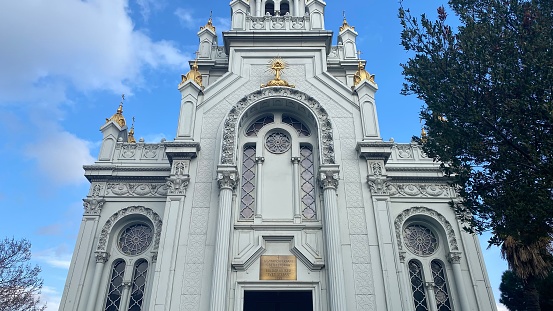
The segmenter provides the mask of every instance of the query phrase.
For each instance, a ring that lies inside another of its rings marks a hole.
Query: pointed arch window
[[[109,289],[107,295],[104,311],[120,311],[121,298],[123,290],[123,277],[125,269],[125,261],[121,259],[114,261],[111,275]]]
[[[409,265],[409,274],[412,291],[413,295],[413,299],[415,308],[415,311],[427,311],[428,309],[427,304],[426,293],[424,285],[424,281],[422,269],[422,265],[418,262],[414,260],[411,260],[408,265]]]

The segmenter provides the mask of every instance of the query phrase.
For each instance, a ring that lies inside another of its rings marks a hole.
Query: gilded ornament
[[[201,87],[203,86],[202,83],[202,76],[200,72],[199,73],[199,68],[197,62],[198,58],[196,56],[196,58],[192,66],[191,65],[191,70],[185,75],[181,75],[181,81],[179,84],[179,88],[187,81],[193,81]],[[195,54],[198,55],[198,53]]]
[[[343,23],[341,27],[340,26],[339,31],[340,33],[346,30],[347,29],[351,29],[351,30],[355,31],[355,27],[348,24],[347,20],[346,19],[344,15]]]
[[[212,15],[212,11],[210,14],[210,18],[208,20],[207,24],[205,26],[201,26],[200,29],[200,31],[204,29],[209,29],[213,31],[214,32],[216,32],[216,29],[214,25],[213,26]]]
[[[365,66],[360,60],[358,66],[358,70],[354,75],[354,86],[356,86],[365,80],[375,83],[375,76],[374,74],[372,75],[365,70]]]
[[[133,116],[132,121],[133,121],[131,127],[131,128],[128,134],[128,143],[132,143],[135,144],[136,142],[135,138],[134,137],[134,123],[135,119]]]
[[[290,84],[286,81],[281,79],[281,75],[287,65],[282,58],[278,57],[270,61],[270,63],[269,70],[272,71],[276,78],[270,81],[266,84],[261,84],[261,88],[273,86],[277,86],[295,88],[295,86],[291,84]]]
[[[106,123],[110,122],[111,121],[115,122],[121,126],[119,127],[124,127],[126,124],[125,117],[124,119],[123,112],[123,103],[125,99],[124,94],[122,94],[122,100],[116,112],[112,117],[108,118],[106,118]]]

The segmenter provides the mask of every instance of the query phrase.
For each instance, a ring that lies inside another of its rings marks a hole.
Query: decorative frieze
[[[167,195],[168,191],[168,187],[166,183],[109,183],[107,186],[107,195],[122,196],[163,196]]]
[[[405,184],[387,183],[387,190],[390,196],[394,196],[403,197],[407,196],[412,197],[420,196],[425,197],[453,197],[454,195],[453,189],[450,186],[441,184],[415,184],[413,183]]]

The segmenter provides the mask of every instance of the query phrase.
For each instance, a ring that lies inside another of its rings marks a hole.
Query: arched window
[[[286,111],[266,113],[259,116],[246,114],[243,129],[240,133],[241,162],[240,197],[241,201],[238,213],[238,220],[253,220],[256,215],[268,220],[289,220],[300,218],[307,221],[317,221],[316,170],[318,157],[315,152],[317,141],[316,132],[309,130],[312,125],[301,119],[305,118]]]
[[[410,282],[413,294],[413,299],[415,307],[415,311],[426,311],[428,310],[426,298],[426,292],[424,286],[424,280],[422,271],[422,267],[420,263],[412,259],[409,263],[409,272]]]
[[[148,262],[142,259],[137,261],[134,268],[132,285],[131,290],[128,311],[141,311],[144,299],[146,283],[146,279],[148,270]]]
[[[447,282],[443,265],[440,261],[436,260],[432,260],[431,265],[432,274],[434,285],[434,293],[438,311],[448,311],[452,310],[447,287]]]
[[[275,14],[275,5],[273,1],[267,1],[265,5],[265,14],[270,14],[268,15],[274,16]]]
[[[121,298],[123,290],[123,279],[125,268],[125,261],[121,259],[116,259],[118,260],[114,261],[110,279],[110,283],[108,291],[104,311],[120,311]]]
[[[403,225],[403,244],[408,251],[405,257],[412,258],[408,264],[409,276],[413,295],[415,311],[429,310],[428,305],[436,306],[432,310],[443,311],[451,311],[453,308],[450,298],[446,276],[446,269],[443,259],[445,259],[446,252],[445,248],[447,241],[444,236],[441,244],[441,237],[439,228],[433,223],[432,219],[416,215],[408,219]],[[426,292],[425,283],[432,287]]]
[[[256,183],[255,179],[256,171],[255,161],[256,149],[254,145],[248,145],[243,147],[242,167],[241,190],[241,198],[240,219],[252,219],[255,213],[255,191]],[[252,124],[255,125],[256,123]]]
[[[286,1],[284,1],[280,3],[280,15],[283,16],[290,13],[290,4]]]

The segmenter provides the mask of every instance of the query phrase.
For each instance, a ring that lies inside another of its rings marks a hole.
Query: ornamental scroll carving
[[[438,221],[441,225],[445,231],[447,238],[450,251],[458,251],[458,245],[454,230],[452,226],[448,220],[441,214],[434,210],[424,207],[412,207],[412,208],[405,210],[399,215],[396,218],[394,222],[395,230],[399,253],[403,252],[403,245],[402,240],[403,234],[402,230],[404,222],[409,218],[415,215],[425,215],[430,217]]]
[[[319,174],[319,178],[320,186],[324,189],[331,188],[336,190],[338,186],[339,180],[339,176],[338,172],[332,171],[324,171]]]
[[[100,233],[99,240],[96,253],[106,252],[107,245],[109,238],[111,232],[114,224],[121,219],[127,216],[132,215],[142,215],[148,218],[152,223],[154,227],[153,249],[156,250],[158,249],[161,234],[162,222],[161,217],[151,209],[143,206],[132,206],[122,209],[115,213],[107,220],[102,229]]]
[[[396,196],[400,197],[409,196],[436,197],[454,197],[454,191],[450,186],[437,184],[403,184],[389,183],[385,186],[387,187],[387,191],[390,196]]]
[[[243,97],[239,102],[232,107],[225,120],[224,124],[221,163],[224,164],[234,165],[236,161],[236,142],[237,138],[236,134],[238,131],[237,127],[241,116],[247,108],[260,101],[277,97],[281,98],[290,99],[306,107],[314,115],[318,122],[319,138],[321,149],[321,164],[335,164],[333,129],[327,112],[320,103],[310,96],[300,91],[293,89],[281,87],[269,87],[261,89]]]
[[[105,202],[105,199],[99,198],[85,198],[83,200],[84,214],[87,215],[99,215]]]
[[[217,176],[217,180],[220,188],[223,189],[227,189],[234,190],[237,184],[238,180],[238,178],[236,172],[224,171],[223,172],[219,172]]]
[[[107,186],[107,193],[117,196],[165,196],[168,192],[168,186],[164,183],[109,183]]]
[[[174,161],[172,169],[173,174],[165,180],[167,180],[166,185],[168,189],[168,193],[171,195],[186,195],[186,190],[188,186],[190,181],[190,177],[188,173],[188,160],[186,161]]]

